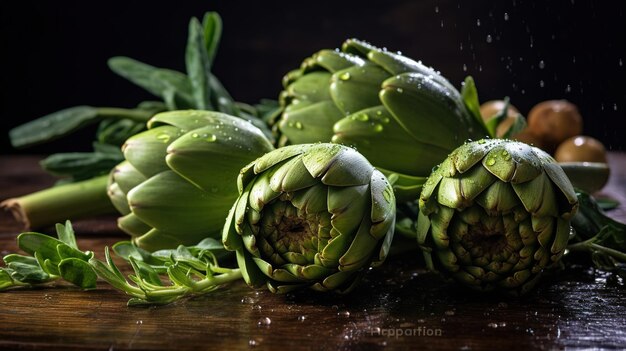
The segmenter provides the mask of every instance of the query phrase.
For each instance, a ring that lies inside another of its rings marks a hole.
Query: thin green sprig
[[[29,232],[20,234],[17,239],[19,247],[31,256],[11,254],[4,257],[5,267],[0,267],[0,290],[38,286],[57,281],[66,281],[86,290],[95,289],[97,278],[101,278],[114,288],[131,296],[128,306],[167,304],[183,298],[205,294],[215,290],[227,283],[239,280],[242,276],[239,269],[220,267],[219,260],[230,256],[216,239],[207,238],[194,246],[180,246],[176,249],[159,251],[151,253],[141,249],[126,241],[117,243],[112,247],[115,254],[129,263],[133,270],[133,274],[125,276],[114,262],[108,246],[105,250],[105,261],[95,259],[93,252],[80,250],[76,243],[74,231],[69,221],[64,225],[58,223],[56,227],[58,239],[39,233]]]
[[[597,202],[592,196],[581,191],[577,193],[580,204],[579,210],[572,220],[572,226],[575,231],[575,235],[570,242],[568,248],[569,252],[576,253],[586,253],[590,254],[591,260],[596,268],[617,273],[626,278],[626,225],[614,220],[606,215]]]

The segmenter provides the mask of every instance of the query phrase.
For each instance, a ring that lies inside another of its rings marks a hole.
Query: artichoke
[[[236,252],[238,263],[245,281],[252,286],[267,285],[272,292],[286,292],[300,288],[343,293],[350,291],[369,266],[376,266],[384,261],[392,241],[395,218],[395,199],[392,188],[383,174],[378,171],[361,155],[351,148],[334,144],[306,144],[287,146],[264,155],[242,169],[238,179],[239,195],[228,216],[222,237],[225,248]]]
[[[478,110],[478,100],[473,81],[468,76],[462,96],[446,79],[433,69],[402,55],[379,49],[362,41],[351,39],[344,43],[341,50],[323,50],[304,60],[300,68],[289,73],[283,79],[284,90],[279,97],[283,112],[270,121],[276,134],[280,135],[279,145],[321,142],[332,142],[354,147],[382,172],[389,176],[393,175],[394,188],[399,201],[416,198],[423,183],[434,166],[440,163],[449,153],[468,139],[480,139],[489,135]]]
[[[505,140],[480,140],[465,144],[454,151],[433,171],[423,188],[419,201],[419,214],[417,222],[417,237],[429,268],[437,270],[474,289],[485,291],[500,289],[516,294],[522,294],[530,290],[539,279],[543,271],[556,265],[564,253],[570,234],[570,220],[578,208],[578,201],[571,183],[553,158],[541,150],[523,143]]]
[[[129,138],[123,146],[125,160],[110,172],[108,194],[115,207],[125,216],[118,219],[119,227],[132,236],[137,245],[149,251],[194,244],[207,237],[219,237],[229,209],[238,194],[235,180],[241,167],[274,148],[259,129],[244,120],[216,112],[190,110],[166,112],[155,115],[148,123],[148,130]]]

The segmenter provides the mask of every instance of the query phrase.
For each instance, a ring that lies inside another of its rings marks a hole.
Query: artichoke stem
[[[107,175],[97,177],[83,181],[56,186],[16,198],[10,198],[0,203],[0,208],[11,212],[15,220],[23,225],[23,229],[39,228],[70,220],[91,216],[116,212],[107,194]]]

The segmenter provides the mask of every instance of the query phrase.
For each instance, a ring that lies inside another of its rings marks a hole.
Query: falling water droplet
[[[306,316],[304,315],[300,315],[302,316],[298,316],[298,321],[300,322],[304,322],[306,320]]]
[[[439,13],[439,7],[437,6],[435,6],[435,13]]]
[[[491,43],[492,41],[493,40],[491,35],[487,35],[486,39],[487,43]]]
[[[504,21],[508,21],[509,20],[509,16],[508,13],[504,13]]]
[[[544,88],[543,87],[545,86],[545,82],[542,80],[541,79],[539,83],[540,87]]]
[[[571,86],[568,84],[566,87],[565,91],[567,92],[565,93],[570,93],[571,91]]]
[[[479,28],[481,26],[481,22],[480,19],[477,19],[476,23]]]
[[[468,71],[467,70],[467,65],[465,64],[463,64],[463,68],[462,66],[464,72]]]
[[[541,59],[538,65],[538,66],[540,69],[544,69],[545,67],[545,62],[542,60]]]

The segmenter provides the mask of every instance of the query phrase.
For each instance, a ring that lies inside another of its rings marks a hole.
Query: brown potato
[[[499,114],[505,107],[505,101],[501,100],[491,100],[484,103],[480,106],[480,110],[481,116],[485,122]],[[496,137],[500,138],[503,137],[516,120],[518,118],[523,118],[520,113],[518,109],[513,105],[509,104],[507,115],[506,119],[499,124],[496,129]]]
[[[605,163],[607,162],[606,155],[606,151],[604,145],[596,139],[586,136],[577,136],[568,139],[559,145],[555,153],[555,159],[559,162],[596,162]]]
[[[549,151],[553,151],[559,144],[568,138],[578,135],[582,133],[582,118],[576,106],[566,100],[550,100],[539,103],[532,108],[528,115],[528,128],[533,134],[542,139],[544,144]]]

